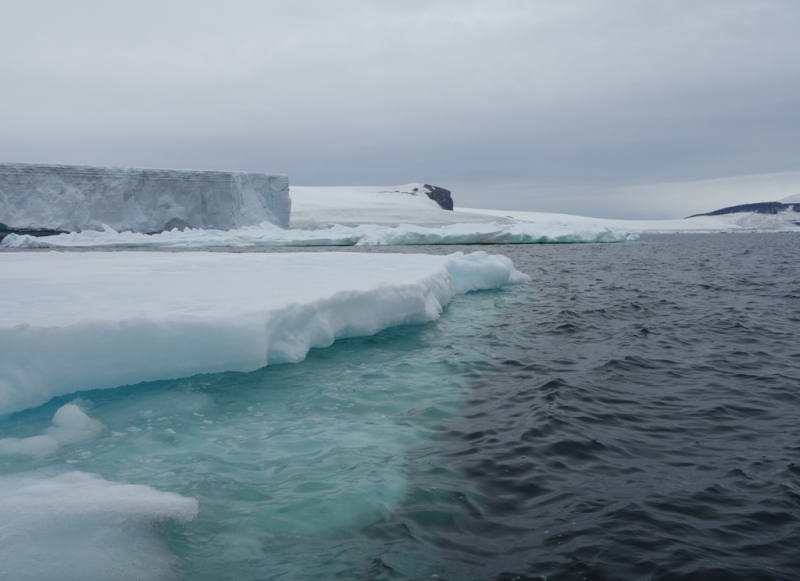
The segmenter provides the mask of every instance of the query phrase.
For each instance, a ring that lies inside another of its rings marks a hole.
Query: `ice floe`
[[[70,472],[55,476],[27,473],[0,477],[0,579],[80,581],[100,579],[154,581],[178,578],[180,563],[153,528],[158,523],[169,521],[185,522],[194,518],[198,510],[197,500],[169,492],[162,492],[146,486],[110,482],[98,476],[81,472]]]
[[[442,256],[407,254],[331,253],[268,254],[116,252],[87,253],[0,253],[0,284],[4,294],[0,306],[0,415],[42,404],[54,396],[85,390],[224,371],[251,371],[272,363],[300,361],[311,348],[329,346],[336,338],[369,335],[394,325],[426,322],[437,318],[454,294],[527,281],[529,277],[517,271],[509,259],[480,252]]]
[[[6,438],[0,439],[0,455],[23,455],[35,457],[41,457],[53,454],[60,446],[78,443],[91,439],[105,430],[103,423],[90,417],[75,403],[70,403],[59,408],[52,419],[52,425],[45,430],[43,434],[24,438]]]
[[[200,248],[221,247],[362,246],[419,245],[569,243],[620,242],[631,239],[628,229],[589,224],[576,224],[565,221],[550,221],[544,224],[522,222],[514,223],[493,222],[448,224],[436,227],[404,224],[395,227],[374,224],[338,225],[308,229],[291,228],[287,230],[265,223],[260,226],[227,231],[194,229],[178,230],[149,235],[130,232],[116,232],[109,228],[102,232],[88,231],[41,237],[26,235],[10,234],[0,243],[6,248]]]

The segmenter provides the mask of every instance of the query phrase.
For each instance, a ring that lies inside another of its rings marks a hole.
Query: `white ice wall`
[[[144,169],[2,163],[0,167],[0,223],[11,229],[44,229],[68,231],[87,230],[102,230],[104,224],[118,231],[153,232],[179,227],[227,230],[268,222],[288,229],[291,206],[287,176],[235,172]]]

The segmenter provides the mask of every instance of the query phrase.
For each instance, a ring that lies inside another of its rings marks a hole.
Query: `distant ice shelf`
[[[511,223],[495,222],[487,215],[487,222],[446,224],[438,226],[406,224],[391,226],[373,224],[333,225],[325,227],[281,229],[266,223],[259,226],[227,231],[194,229],[176,230],[150,235],[127,232],[116,232],[109,228],[102,232],[89,231],[41,237],[12,234],[0,242],[0,246],[10,248],[170,248],[355,246],[491,244],[578,243],[595,243],[620,242],[636,238],[626,229],[593,224],[579,224],[556,220],[534,223],[521,222]]]
[[[287,176],[239,172],[171,170],[1,163],[0,168],[0,230],[61,231],[101,230],[106,227],[119,231],[158,232],[178,227],[229,229],[255,225],[265,222],[288,228],[291,207]]]
[[[252,371],[268,364],[303,360],[310,348],[328,346],[337,338],[370,335],[388,327],[435,320],[455,294],[527,281],[529,277],[517,271],[509,259],[480,252],[445,256],[399,254],[327,253],[256,254],[116,252],[112,253],[0,253],[0,287],[4,290],[0,308],[0,415],[46,403],[51,397],[79,391],[225,371]],[[5,448],[25,450],[38,442],[4,441]]]

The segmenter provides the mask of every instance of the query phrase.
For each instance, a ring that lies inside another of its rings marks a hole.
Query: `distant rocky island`
[[[748,222],[768,221],[776,226],[784,225],[789,226],[800,226],[800,195],[793,195],[779,201],[744,204],[722,208],[711,212],[692,215],[687,218],[711,216],[722,216],[731,215],[744,225]]]

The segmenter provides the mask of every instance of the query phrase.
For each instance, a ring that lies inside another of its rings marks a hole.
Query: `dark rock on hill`
[[[442,209],[453,211],[454,206],[450,191],[441,187],[424,184],[424,188],[423,192],[432,200],[436,202]],[[418,191],[418,189],[414,187],[414,191]]]

